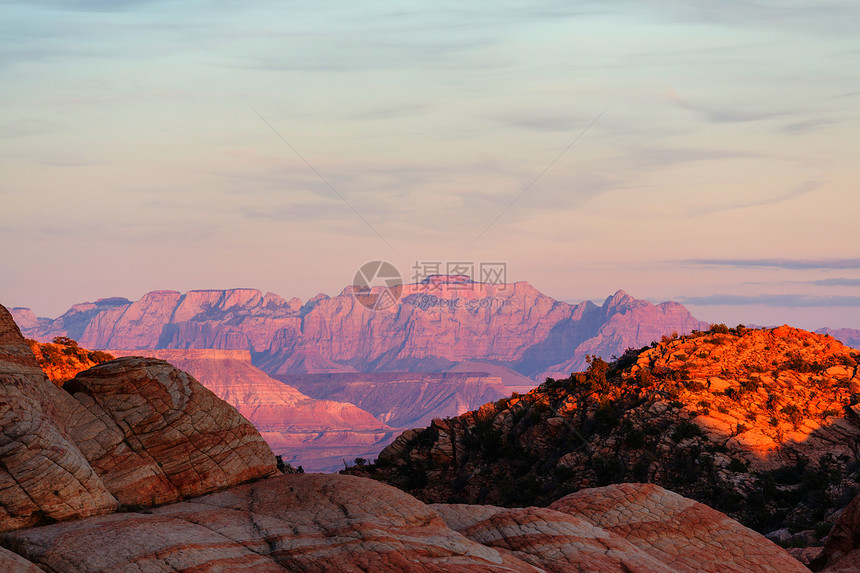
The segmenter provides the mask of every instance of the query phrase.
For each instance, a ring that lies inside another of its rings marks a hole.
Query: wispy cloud
[[[822,280],[809,281],[809,283],[818,286],[856,286],[860,287],[860,278],[856,278],[836,277],[838,278],[820,279]]]
[[[425,103],[416,103],[414,104],[397,104],[366,111],[358,112],[347,117],[350,119],[364,121],[375,121],[393,119],[400,119],[414,116],[426,113],[433,107],[429,104]]]
[[[675,299],[685,305],[712,306],[744,306],[755,305],[798,308],[805,307],[860,307],[860,296],[816,296],[797,294],[765,294],[749,296],[744,295],[715,294],[699,297],[679,297]]]
[[[821,187],[821,183],[816,181],[805,181],[787,192],[774,196],[760,198],[728,205],[707,206],[690,210],[690,215],[704,215],[754,207],[767,206],[785,202],[810,193]]]
[[[838,269],[860,269],[860,258],[842,259],[798,259],[765,258],[761,259],[689,259],[680,261],[685,264],[709,266],[725,266],[739,268],[777,268],[793,270]]]
[[[803,134],[821,129],[832,125],[836,123],[834,120],[828,119],[813,119],[804,121],[788,123],[777,130],[781,133],[792,134]]]

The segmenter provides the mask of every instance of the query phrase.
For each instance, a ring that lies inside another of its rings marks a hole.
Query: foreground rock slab
[[[293,474],[263,480],[141,513],[115,514],[6,533],[1,541],[46,571],[91,573],[203,571],[410,572],[576,572],[627,573],[750,572],[797,573],[809,571],[774,544],[719,513],[655,486],[633,484],[585,491],[565,498],[553,509],[455,505],[428,506],[401,491],[372,480],[342,475]]]
[[[620,536],[649,555],[672,566],[677,572],[692,573],[710,571],[724,573],[745,573],[778,571],[784,573],[808,571],[807,569],[778,546],[723,514],[701,504],[652,484],[620,484],[581,491],[567,496],[552,504],[550,508],[573,515],[579,516],[606,531]]]

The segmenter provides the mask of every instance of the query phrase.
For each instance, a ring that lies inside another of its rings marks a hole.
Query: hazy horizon
[[[860,328],[860,259],[856,253],[860,130],[860,38],[856,33],[860,5],[850,1],[730,2],[716,6],[666,1],[439,3],[324,2],[311,4],[79,0],[0,3],[0,103],[0,247],[0,304],[32,308],[40,316],[56,317],[75,303],[116,295],[134,299],[151,290],[249,286],[290,298],[339,293],[366,260],[390,260],[406,275],[415,261],[507,262],[509,282],[524,280],[559,301],[602,300],[621,288],[639,299],[680,301],[704,321]]]

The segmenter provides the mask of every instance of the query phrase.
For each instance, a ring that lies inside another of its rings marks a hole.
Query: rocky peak
[[[624,291],[619,289],[616,293],[606,299],[603,305],[603,309],[608,312],[617,312],[631,305],[636,300]]]
[[[588,370],[563,379],[552,379],[529,393],[502,400],[423,430],[406,433],[381,453],[374,475],[429,501],[459,501],[510,505],[545,504],[571,490],[629,481],[648,481],[667,487],[726,512],[762,532],[782,528],[824,531],[827,523],[849,499],[852,484],[860,478],[860,469],[850,463],[860,434],[860,417],[854,404],[860,394],[859,353],[829,337],[789,327],[755,330],[717,325],[710,330],[678,338],[668,336],[650,346],[627,352],[613,364],[592,358]]]

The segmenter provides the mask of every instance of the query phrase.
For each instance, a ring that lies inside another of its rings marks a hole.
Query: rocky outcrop
[[[787,544],[819,542],[838,511],[847,504],[860,474],[855,460],[860,442],[860,408],[854,403],[860,390],[859,353],[829,337],[787,327],[766,330],[730,329],[720,326],[709,332],[664,341],[626,354],[612,365],[595,359],[587,371],[562,380],[550,380],[528,394],[506,398],[450,420],[434,420],[428,429],[407,431],[380,453],[376,465],[356,472],[387,481],[429,502],[487,503],[506,506],[545,505],[573,491],[614,483],[648,481],[671,489],[722,511],[763,533],[788,528],[799,537],[782,540]]]
[[[798,572],[807,570],[785,552],[759,535],[711,508],[651,484],[621,484],[578,492],[567,496],[549,505],[551,509],[579,516],[601,529],[620,536],[649,555],[672,566],[674,570],[692,573],[707,571],[734,573]]]
[[[669,573],[677,570],[648,555],[622,537],[595,526],[581,517],[543,508],[506,508],[457,504],[434,504],[434,508],[450,528],[470,539],[501,551],[510,551],[515,557],[544,571],[559,573],[590,571],[620,571],[632,573]]]
[[[110,490],[121,503],[129,505],[154,505],[202,494],[274,473],[275,457],[253,425],[190,376],[162,360],[127,357],[102,364],[79,374],[63,387],[94,416],[88,423],[75,425],[70,431]]]
[[[390,426],[404,428],[426,425],[433,419],[458,415],[487,403],[510,395],[500,378],[477,372],[414,373],[404,372],[377,373],[342,373],[334,374],[278,375],[278,379],[315,398],[335,400],[354,404],[366,410]]]
[[[94,366],[113,359],[113,355],[100,351],[92,351],[79,347],[76,341],[68,338],[58,337],[51,343],[41,343],[31,340],[26,340],[42,369],[51,381],[60,386],[72,378],[78,373]]]
[[[53,521],[83,517],[113,511],[118,503],[104,485],[70,436],[65,422],[80,409],[79,405],[46,377],[7,310],[0,305],[0,531],[8,530]]]
[[[508,510],[484,507],[439,507],[437,511],[405,493],[378,482],[350,476],[291,474],[243,483],[274,474],[274,456],[247,420],[186,373],[158,359],[129,357],[106,362],[78,374],[61,389],[47,379],[5,309],[0,306],[0,508],[0,569],[14,573],[57,572],[104,573],[128,571],[249,571],[264,573],[287,571],[474,572],[603,571],[684,571],[683,560],[643,533],[643,527],[622,528],[621,520],[597,526],[589,510],[623,503],[612,491],[594,491],[597,499],[568,501],[554,509]],[[635,524],[647,518],[636,509],[644,507],[657,517],[675,547],[690,547],[704,564],[718,563],[728,571],[751,567],[760,556],[788,572],[804,570],[762,537],[745,536],[736,524],[699,511],[688,512],[689,501],[645,486],[625,486],[623,498],[629,502],[621,510],[606,509],[606,514],[623,513]],[[711,546],[697,528],[688,545],[676,531],[708,520],[728,533],[714,534]],[[733,542],[743,549],[737,554],[725,548]]]
[[[463,361],[482,361],[502,365],[539,381],[545,371],[569,373],[584,367],[586,353],[607,358],[672,333],[707,327],[677,303],[650,304],[619,291],[599,307],[589,301],[574,305],[549,298],[524,281],[512,284],[449,283],[439,280],[404,286],[400,304],[389,312],[371,312],[356,301],[350,287],[332,298],[321,294],[305,303],[250,289],[151,292],[135,302],[117,298],[76,305],[57,320],[37,319],[26,309],[16,309],[16,314],[27,323],[27,336],[44,342],[65,335],[92,349],[206,348],[251,350],[256,365],[271,375],[373,371],[444,371]]]
[[[139,506],[170,502],[276,473],[274,455],[250,423],[188,375],[159,360],[125,359],[104,363],[82,373],[66,385],[69,391],[61,390],[47,378],[7,310],[0,305],[0,471],[0,531],[112,512],[121,504]]]
[[[282,456],[283,460],[294,465],[301,465],[305,471],[336,471],[344,467],[343,460],[351,461],[357,458],[374,458],[395,436],[395,431],[366,411],[346,402],[311,398],[289,385],[271,378],[251,364],[251,357],[248,351],[231,350],[191,349],[185,350],[172,349],[168,350],[110,350],[116,356],[141,355],[162,359],[190,374],[220,398],[235,408],[254,425],[275,453]]]
[[[229,571],[280,572],[284,571],[465,572],[557,572],[654,573],[740,571],[804,572],[805,568],[767,540],[719,515],[673,494],[648,486],[628,486],[620,497],[614,490],[596,490],[590,504],[580,499],[557,510],[532,508],[511,510],[484,506],[427,506],[400,491],[371,480],[338,475],[285,475],[141,513],[117,514],[7,533],[2,540],[30,561],[49,571],[105,572],[124,571],[133,563],[137,571]],[[612,507],[630,517],[627,530],[618,519],[601,528],[590,510],[598,506]],[[683,527],[692,527],[693,536],[688,544],[679,533]],[[712,545],[704,532],[709,525],[723,529],[711,532]],[[647,532],[667,531],[665,541]],[[582,504],[585,511],[579,515],[571,505]],[[663,499],[669,500],[667,509],[659,505]],[[696,560],[698,568],[687,565]]]
[[[7,573],[44,573],[43,570],[37,567],[32,563],[12,552],[0,547],[0,571]]]
[[[821,556],[812,563],[813,570],[822,570],[828,573],[847,573],[860,571],[860,496],[854,498],[841,514],[831,530]]]

